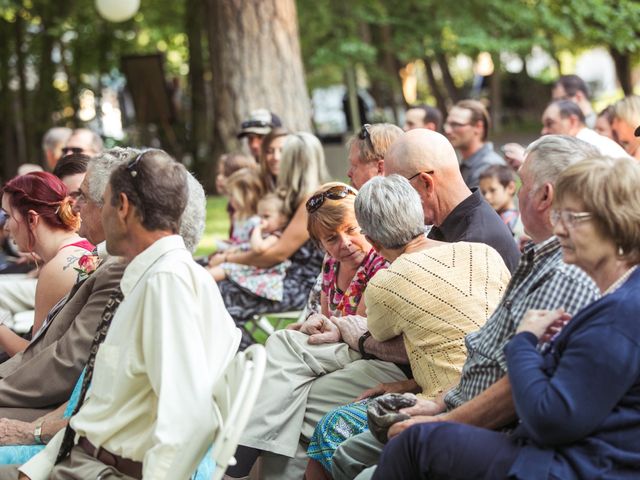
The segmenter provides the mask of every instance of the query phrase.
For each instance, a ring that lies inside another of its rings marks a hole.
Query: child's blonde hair
[[[274,208],[274,210],[282,214],[284,218],[288,221],[289,219],[283,196],[275,192],[270,192],[265,195],[258,201],[258,205],[268,205]]]
[[[258,170],[254,168],[242,168],[231,175],[227,181],[227,189],[229,197],[233,202],[235,213],[238,219],[245,219],[256,214],[258,202],[263,194],[263,185]]]
[[[237,171],[244,168],[258,168],[258,166],[254,159],[243,154],[235,152],[230,152],[220,156],[218,161],[221,166],[221,173],[227,178]]]

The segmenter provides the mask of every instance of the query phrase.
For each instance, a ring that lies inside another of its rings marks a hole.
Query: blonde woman
[[[228,254],[218,254],[211,258],[210,266],[214,266],[227,262],[264,268],[269,268],[287,260],[291,262],[284,280],[282,301],[274,301],[260,297],[227,280],[218,283],[228,311],[240,327],[256,314],[302,309],[321,267],[322,253],[309,239],[307,228],[307,211],[304,203],[328,178],[323,148],[318,138],[309,133],[301,132],[287,136],[283,147],[277,183],[277,189],[284,201],[284,214],[291,218],[278,241],[264,251],[233,252]],[[245,331],[242,347],[246,347],[251,341]]]

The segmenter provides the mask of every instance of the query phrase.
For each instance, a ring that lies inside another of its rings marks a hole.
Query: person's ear
[[[32,228],[34,228],[37,226],[38,222],[39,215],[33,210],[29,210],[27,213],[27,221],[28,225]]]
[[[121,192],[118,198],[119,202],[117,208],[118,215],[122,221],[126,221],[128,216],[132,210],[132,207],[128,199],[127,195],[123,192]]]
[[[425,186],[425,190],[430,194],[433,192],[434,188],[434,181],[431,173],[421,172],[418,178],[421,183]]]
[[[510,181],[507,186],[506,188],[507,194],[511,196],[515,196],[516,190],[516,185],[514,181]]]
[[[549,210],[553,207],[554,191],[554,186],[550,183],[545,183],[540,189],[539,208],[542,210]]]
[[[377,163],[377,173],[379,176],[383,176],[384,174],[384,159],[380,159]]]

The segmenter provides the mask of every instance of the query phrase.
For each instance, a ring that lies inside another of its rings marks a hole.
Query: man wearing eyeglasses
[[[490,118],[487,110],[481,102],[474,100],[462,100],[451,109],[444,125],[444,132],[451,143],[458,152],[461,160],[460,167],[463,179],[469,188],[478,187],[480,174],[483,170],[492,165],[505,165],[506,161],[494,151],[492,143],[487,141],[488,134],[490,129]]]
[[[79,128],[74,130],[62,150],[62,157],[72,153],[80,154],[84,154],[91,157],[96,155],[103,150],[103,143],[101,137],[95,132],[89,129],[83,128]]]
[[[252,155],[258,163],[259,159],[261,146],[264,137],[274,128],[282,126],[280,118],[271,112],[265,109],[259,109],[251,112],[250,117],[241,123],[241,128],[237,135],[238,139],[247,138],[247,144]]]
[[[566,167],[583,159],[598,155],[598,151],[592,146],[572,137],[551,135],[537,140],[528,147],[525,162],[520,170],[522,186],[519,192],[522,219],[527,234],[534,241],[527,246],[499,305],[481,329],[466,336],[467,356],[459,382],[434,401],[419,399],[416,406],[401,411],[412,416],[410,420],[394,424],[389,430],[389,438],[394,437],[411,426],[422,423],[448,421],[495,429],[508,427],[517,420],[506,369],[505,345],[514,334],[526,312],[533,310],[552,310],[563,308],[572,315],[599,297],[597,287],[581,269],[563,262],[560,244],[553,234],[552,221],[563,221],[568,229],[581,218],[569,215],[553,213],[554,185],[557,178]],[[368,431],[344,442],[333,455],[333,477],[337,480],[351,479],[360,474],[359,479],[370,478],[373,473],[372,469],[362,472],[366,467],[376,464],[383,446]]]

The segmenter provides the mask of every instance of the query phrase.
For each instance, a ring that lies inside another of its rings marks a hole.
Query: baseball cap
[[[282,123],[279,117],[266,109],[259,109],[251,112],[249,119],[242,122],[240,132],[236,135],[239,139],[251,133],[262,135],[268,134],[274,127],[281,127]]]

